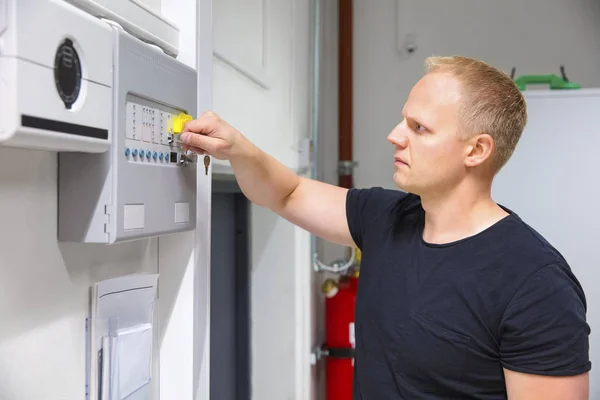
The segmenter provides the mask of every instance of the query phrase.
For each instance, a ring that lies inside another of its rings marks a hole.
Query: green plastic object
[[[579,84],[567,81],[556,75],[551,74],[549,75],[527,75],[521,76],[515,80],[517,87],[522,91],[526,90],[526,86],[534,84],[548,84],[550,87],[550,89],[579,89],[582,87]]]

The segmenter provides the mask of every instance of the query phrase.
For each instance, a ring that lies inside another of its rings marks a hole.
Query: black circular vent
[[[71,39],[65,39],[63,43],[58,48],[55,56],[54,71],[55,84],[59,95],[66,108],[70,109],[76,101],[80,93],[82,81],[82,73],[80,59]]]

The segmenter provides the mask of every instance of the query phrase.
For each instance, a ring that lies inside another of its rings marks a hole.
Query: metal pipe
[[[320,137],[319,132],[320,114],[319,110],[320,102],[320,74],[321,60],[320,56],[321,12],[321,0],[314,0],[313,64],[313,83],[312,114],[312,127],[311,144],[312,150],[311,154],[312,158],[311,179],[321,180],[320,155]],[[326,265],[319,260],[318,247],[318,239],[315,235],[311,235],[311,240],[310,249],[312,256],[313,267],[315,271],[325,271],[335,273],[344,273],[355,264],[355,248],[351,249],[351,254],[349,260],[338,260],[330,265]],[[350,1],[350,13],[352,12],[351,5],[351,0]],[[345,155],[349,154],[346,147]],[[340,7],[341,3],[346,0],[340,0]],[[350,152],[352,147],[350,142]],[[342,137],[340,133],[340,142]],[[351,85],[349,90],[352,91]],[[340,181],[341,186],[344,186]],[[352,134],[350,131],[350,138]]]
[[[312,112],[312,131],[311,140],[312,153],[311,155],[312,159],[311,178],[319,181],[321,177],[321,172],[319,166],[320,150],[319,141],[319,109],[320,103],[319,99],[320,95],[320,49],[321,15],[321,0],[314,0],[314,15],[313,48],[313,87]],[[318,262],[318,240],[315,235],[311,235],[311,242],[310,249],[313,261],[313,265],[315,269]]]
[[[319,127],[320,86],[320,42],[321,8],[320,0],[314,0],[314,16],[313,61],[313,88],[312,111],[312,136],[311,140],[312,150],[312,179],[321,179],[319,165],[320,157],[319,148]]]
[[[353,0],[339,0],[338,18],[339,22],[338,31],[339,31],[338,68],[338,125],[339,135],[338,139],[339,159],[339,185],[346,188],[352,188],[354,184],[353,179],[353,68]]]

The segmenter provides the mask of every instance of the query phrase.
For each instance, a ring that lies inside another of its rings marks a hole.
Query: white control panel
[[[60,241],[100,243],[108,244],[184,231],[193,230],[196,224],[196,205],[197,159],[195,155],[186,153],[171,130],[174,118],[182,114],[193,115],[197,107],[197,76],[196,71],[118,28],[113,26],[114,68],[112,123],[113,138],[109,151],[101,154],[59,153],[59,211],[58,231]]]
[[[112,66],[113,43],[111,29],[108,24],[68,3],[61,1],[35,0],[0,0],[0,145],[60,151],[103,152],[109,150],[111,139],[112,87],[113,83]]]
[[[162,165],[177,164],[180,160],[183,153],[180,145],[173,135],[171,128],[175,117],[179,114],[176,110],[158,106],[152,107],[149,102],[145,102],[141,99],[133,97],[126,105],[125,156],[129,161],[154,165]]]

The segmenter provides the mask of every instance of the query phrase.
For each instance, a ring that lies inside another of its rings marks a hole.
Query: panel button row
[[[151,159],[162,161],[164,160],[168,162],[169,160],[169,152],[160,152],[148,150],[139,149],[135,149],[125,148],[125,157],[133,156],[134,158],[138,158],[138,155],[140,160],[146,159],[150,160]]]

